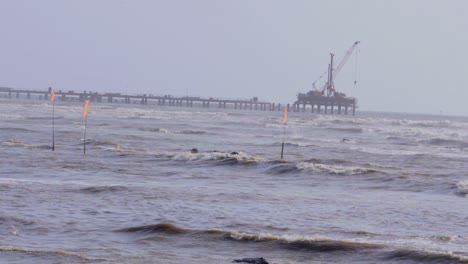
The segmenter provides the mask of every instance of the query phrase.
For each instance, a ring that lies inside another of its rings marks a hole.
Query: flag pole
[[[55,101],[53,101],[53,105],[52,118],[53,131],[52,136],[52,151],[56,150],[55,149]]]
[[[87,123],[87,114],[85,117],[84,133],[83,148],[83,155],[86,155],[86,139]]]
[[[286,127],[287,121],[288,111],[289,105],[288,105],[284,107],[283,124],[284,124],[283,131],[282,145],[281,152],[281,159],[283,159],[284,146],[285,134]]]
[[[87,120],[89,104],[90,101],[89,98],[87,98],[84,103],[83,112],[82,114],[85,119],[84,122],[84,128],[83,145],[83,154],[85,157],[86,153],[86,138],[87,124]]]
[[[281,154],[281,159],[283,159],[284,144],[285,136],[286,124],[284,124],[283,135],[282,143]]]
[[[56,150],[55,149],[55,90],[50,88],[49,87],[50,91],[50,100],[51,100],[53,105],[52,118],[52,151]]]

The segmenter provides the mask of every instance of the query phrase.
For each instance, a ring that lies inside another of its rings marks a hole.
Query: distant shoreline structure
[[[58,90],[54,92],[58,101],[67,102],[84,102],[85,98],[89,98],[91,102],[104,103],[152,105],[164,106],[183,107],[215,108],[224,109],[252,110],[263,111],[283,111],[285,107],[294,112],[300,112],[298,101],[292,105],[288,104],[274,103],[258,100],[258,97],[253,97],[250,99],[239,100],[235,99],[226,99],[210,97],[206,98],[187,96],[157,95],[148,94],[136,95],[132,95],[117,93],[102,93],[85,91],[81,92],[76,92],[71,90],[67,91]],[[27,89],[17,89],[6,87],[0,87],[0,98],[40,100],[49,100],[52,87],[44,91]],[[324,112],[316,111],[314,113],[333,114],[333,112],[328,112],[326,107]],[[341,112],[336,111],[337,114],[341,114]],[[301,109],[305,112],[306,108]],[[348,114],[347,110],[344,114]]]

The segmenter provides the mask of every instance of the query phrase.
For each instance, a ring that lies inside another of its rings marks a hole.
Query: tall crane
[[[335,91],[334,82],[334,80],[348,60],[357,46],[360,42],[361,41],[356,41],[348,50],[345,55],[336,68],[337,69],[333,69],[333,60],[334,54],[330,53],[331,58],[328,70],[328,78],[326,83],[320,90],[321,94],[324,95],[326,90],[327,97],[328,96],[334,95]]]

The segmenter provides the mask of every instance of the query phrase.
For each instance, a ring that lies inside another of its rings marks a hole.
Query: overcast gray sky
[[[64,90],[185,95],[230,98],[249,98],[254,96],[274,102],[293,103],[297,93],[311,90],[311,85],[327,68],[330,52],[334,52],[338,61],[356,40],[362,41],[360,45],[336,79],[336,89],[358,99],[361,110],[431,113],[438,114],[441,110],[446,114],[468,115],[468,1],[460,0],[334,0],[293,0],[289,1],[257,0],[169,0],[165,1],[149,0],[0,0],[0,86],[22,88],[45,89],[50,86]],[[357,57],[357,87],[354,83]]]

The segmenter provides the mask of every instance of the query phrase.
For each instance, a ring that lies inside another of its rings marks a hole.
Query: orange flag
[[[86,99],[84,103],[83,114],[82,112],[83,117],[87,117],[88,113],[89,101],[90,103],[89,99]]]
[[[55,99],[55,90],[52,89],[50,93],[50,101],[54,101]]]
[[[288,112],[288,108],[287,105],[284,109],[283,123],[286,124],[287,120]]]

